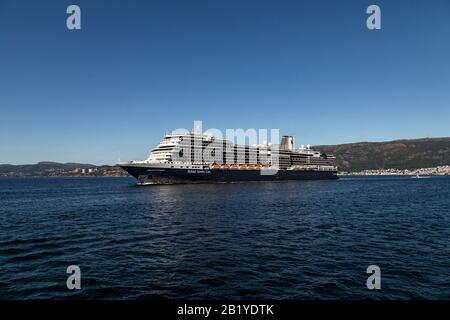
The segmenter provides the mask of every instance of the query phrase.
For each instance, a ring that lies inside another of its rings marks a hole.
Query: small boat
[[[412,178],[419,179],[430,178],[430,176],[420,176],[419,174],[415,174],[417,175],[410,177]]]

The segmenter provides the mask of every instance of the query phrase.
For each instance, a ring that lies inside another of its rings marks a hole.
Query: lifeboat
[[[227,164],[223,164],[219,167],[222,169],[228,169],[231,167]]]
[[[216,162],[213,162],[210,166],[211,168],[216,169],[220,169],[221,165]]]
[[[236,169],[240,167],[236,164],[234,164],[230,165],[231,170],[232,169]]]

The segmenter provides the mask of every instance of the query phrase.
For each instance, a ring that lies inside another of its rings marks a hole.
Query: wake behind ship
[[[254,146],[235,144],[230,141],[219,139],[206,134],[192,132],[183,134],[166,134],[156,148],[152,150],[148,158],[142,161],[121,162],[117,164],[138,180],[140,185],[153,184],[202,183],[210,183],[252,181],[308,180],[329,179],[338,179],[335,157],[313,150],[308,147],[295,148],[293,136],[283,136],[280,144],[276,146],[268,144]]]

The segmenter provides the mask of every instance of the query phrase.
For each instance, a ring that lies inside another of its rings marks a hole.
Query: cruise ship
[[[182,134],[166,134],[158,145],[153,149],[146,160],[125,162],[116,164],[137,179],[139,185],[158,184],[203,183],[218,183],[252,181],[310,180],[327,179],[338,179],[335,157],[312,149],[308,146],[295,147],[293,136],[283,136],[280,143],[276,145],[267,144],[257,145],[236,144],[204,133],[187,132]]]

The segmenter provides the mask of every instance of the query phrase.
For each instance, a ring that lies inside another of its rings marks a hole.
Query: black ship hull
[[[263,173],[258,169],[194,169],[172,168],[154,168],[146,166],[126,165],[119,166],[138,180],[140,184],[171,184],[194,183],[224,183],[254,181],[278,181],[301,180],[333,180],[338,178],[336,171],[302,170],[284,170],[272,171],[270,175],[269,172]]]

